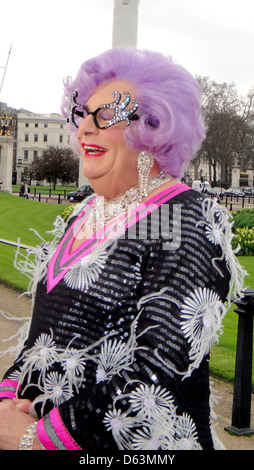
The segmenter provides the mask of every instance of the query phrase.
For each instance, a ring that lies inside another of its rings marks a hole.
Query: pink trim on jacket
[[[75,238],[75,234],[77,234],[80,228],[80,222],[84,223],[86,219],[85,215],[88,209],[92,204],[94,200],[98,196],[95,196],[88,204],[70,227],[59,244],[49,264],[47,278],[47,292],[49,293],[54,287],[64,276],[70,268],[73,265],[103,242],[112,236],[112,228],[115,223],[114,221],[109,223],[106,228],[104,227],[95,233],[91,238],[84,241],[77,249],[70,253],[70,249]],[[146,216],[159,207],[165,202],[183,192],[190,190],[189,186],[179,183],[160,192],[135,208],[130,218],[128,215],[124,215],[118,219],[120,222],[118,230],[119,234]],[[54,269],[55,263],[59,263],[60,272],[54,277]],[[65,247],[64,246],[68,237],[69,239]],[[114,236],[118,235],[114,232]]]
[[[58,408],[55,408],[50,411],[49,416],[51,424],[58,438],[63,444],[66,450],[83,450],[74,440],[65,426],[61,418]],[[37,424],[37,434],[40,441],[46,450],[58,450],[56,446],[53,443],[46,431],[44,424],[44,418],[41,418]]]
[[[0,398],[8,398],[12,399],[17,397],[16,391],[18,390],[18,382],[10,379],[4,379],[0,384]]]

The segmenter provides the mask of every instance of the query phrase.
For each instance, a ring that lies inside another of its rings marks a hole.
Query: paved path
[[[219,402],[215,409],[218,419],[217,434],[227,450],[254,450],[254,436],[250,437],[243,436],[245,437],[232,436],[224,430],[225,426],[229,426],[231,422],[233,395],[233,389],[232,385],[210,378],[213,383],[213,387],[216,391],[216,395],[220,397]],[[30,300],[26,296],[20,297],[19,293],[8,288],[0,284],[0,311],[8,314],[12,314],[20,318],[29,315],[31,304]],[[21,325],[20,321],[14,321],[7,320],[0,315],[0,350],[5,349],[5,344],[1,341],[7,338],[14,334]],[[7,367],[11,365],[13,358],[11,357],[5,356],[0,359],[0,376],[1,378]],[[254,398],[253,396],[252,417],[252,424],[254,427]]]

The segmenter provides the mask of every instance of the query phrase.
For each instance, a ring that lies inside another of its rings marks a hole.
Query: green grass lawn
[[[66,206],[63,204],[47,204],[22,198],[2,192],[0,192],[0,214],[1,220],[0,237],[14,241],[16,241],[19,236],[24,244],[32,245],[37,244],[38,240],[37,237],[28,228],[32,228],[36,230],[43,236],[51,229],[56,216],[62,213]]]
[[[67,205],[61,204],[46,204],[20,198],[16,196],[0,192],[0,215],[1,219],[0,234],[0,238],[11,240],[15,242],[20,238],[21,243],[34,246],[40,242],[34,233],[29,230],[29,228],[35,229],[44,239],[49,240],[50,236],[47,231],[52,230],[55,217],[63,212]],[[218,345],[214,345],[211,352],[211,356],[210,367],[211,373],[233,382],[234,377],[236,344],[237,338],[238,316],[234,311],[235,306],[233,304],[223,321],[223,332]],[[16,248],[0,243],[0,281],[24,292],[27,288],[29,280],[18,272],[13,266],[14,259]],[[239,257],[240,262],[249,274],[245,280],[245,285],[254,288],[254,257]],[[254,385],[254,375],[253,377],[253,387]]]
[[[0,218],[1,222],[0,231],[0,238],[17,242],[20,237],[20,242],[24,244],[34,246],[41,242],[39,238],[29,229],[31,228],[37,231],[45,240],[49,240],[51,236],[45,232],[53,229],[53,223],[57,215],[61,214],[68,205],[62,204],[48,204],[36,202],[2,192],[0,192]],[[27,290],[28,280],[25,276],[20,274],[13,268],[13,264],[16,248],[2,243],[0,243],[0,281],[1,281],[23,291]]]
[[[230,308],[223,321],[223,333],[220,338],[218,344],[214,345],[211,352],[210,369],[213,374],[224,378],[230,381],[234,381],[235,367],[235,360],[237,339],[238,319],[238,314],[233,311],[237,307],[233,304]],[[239,256],[238,258],[241,264],[249,274],[245,279],[245,286],[248,286],[254,289],[254,256]],[[254,389],[254,370],[253,368],[252,381],[252,385]]]

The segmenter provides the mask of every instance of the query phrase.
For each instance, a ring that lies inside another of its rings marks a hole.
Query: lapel
[[[78,235],[87,218],[92,205],[97,197],[96,195],[89,200],[83,209],[66,232],[59,244],[49,264],[47,275],[47,292],[49,293],[65,275],[72,266],[85,256],[89,254],[103,243],[108,243],[111,239],[114,240],[120,237],[128,228],[137,223],[164,203],[182,192],[189,190],[189,187],[184,184],[177,184],[159,193],[134,209],[114,221],[109,223],[104,227],[94,233],[92,237],[86,240],[75,250],[71,252],[71,248],[74,240]]]

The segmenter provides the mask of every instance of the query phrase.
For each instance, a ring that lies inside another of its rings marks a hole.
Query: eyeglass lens
[[[113,119],[115,111],[111,108],[99,108],[95,111],[94,112],[90,112],[83,108],[79,107],[75,107],[73,114],[73,119],[76,126],[79,127],[83,119],[84,119],[90,114],[92,114],[96,126],[103,128],[108,125],[111,120]]]

